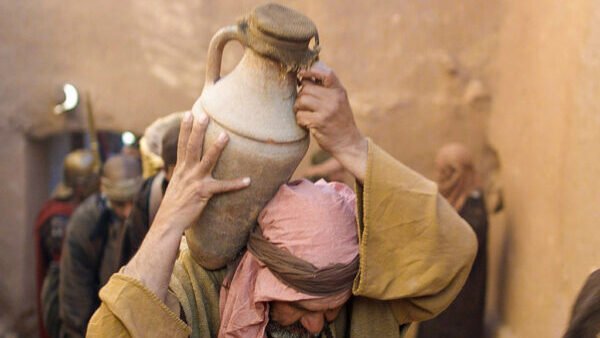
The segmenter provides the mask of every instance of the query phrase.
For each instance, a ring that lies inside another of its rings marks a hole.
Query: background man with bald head
[[[123,223],[132,210],[134,197],[142,185],[141,165],[138,159],[127,155],[116,155],[108,159],[102,170],[100,193],[90,196],[77,208],[69,222],[61,263],[59,295],[61,325],[61,337],[84,337],[88,321],[99,304],[98,291],[106,282],[112,273],[116,272],[120,266],[120,245],[124,231]]]

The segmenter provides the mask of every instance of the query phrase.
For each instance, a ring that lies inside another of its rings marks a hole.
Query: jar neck
[[[282,64],[276,61],[263,56],[249,48],[246,48],[244,55],[238,66],[238,68],[251,72],[253,77],[262,79],[266,83],[271,83],[287,91],[293,91],[295,94],[296,88],[296,72],[287,72]]]

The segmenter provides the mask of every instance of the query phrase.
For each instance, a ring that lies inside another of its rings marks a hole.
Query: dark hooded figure
[[[470,273],[463,288],[451,305],[434,319],[419,324],[418,338],[435,338],[439,337],[450,338],[473,338],[484,337],[484,318],[487,268],[487,242],[488,222],[483,195],[478,185],[476,173],[471,155],[464,145],[456,143],[451,143],[441,148],[436,158],[436,167],[438,187],[440,192],[457,211],[462,218],[471,226],[477,236],[478,244],[478,251]]]

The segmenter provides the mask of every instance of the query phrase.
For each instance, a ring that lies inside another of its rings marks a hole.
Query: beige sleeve
[[[353,294],[387,301],[399,324],[429,319],[445,309],[457,295],[467,278],[477,250],[476,238],[470,227],[438,193],[436,184],[426,179],[394,159],[369,140],[368,166],[364,186],[357,189],[360,254],[360,268],[353,287]]]
[[[181,320],[177,314],[167,307],[156,295],[146,288],[137,280],[126,275],[118,273],[112,276],[107,284],[100,291],[101,305],[91,318],[87,331],[87,337],[190,337],[191,329]]]

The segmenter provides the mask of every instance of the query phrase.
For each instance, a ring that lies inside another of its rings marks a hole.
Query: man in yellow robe
[[[318,62],[310,69],[298,73],[304,79],[295,104],[297,123],[309,129],[321,148],[332,154],[356,179],[356,201],[358,266],[349,298],[323,298],[324,303],[305,309],[313,321],[299,321],[310,333],[316,333],[313,322],[330,322],[331,330],[319,334],[324,337],[403,337],[407,324],[432,318],[448,306],[460,290],[470,270],[476,251],[476,239],[471,229],[438,193],[436,185],[398,162],[361,134],[356,126],[345,90],[331,69]],[[102,303],[90,322],[87,334],[91,337],[223,337],[219,299],[223,282],[228,273],[227,269],[208,271],[196,264],[184,247],[177,258],[179,245],[183,232],[199,216],[209,199],[215,194],[244,188],[251,183],[248,178],[225,181],[213,179],[211,172],[228,139],[226,134],[200,157],[203,137],[209,120],[205,115],[194,119],[188,114],[182,121],[176,168],[154,222],[139,251],[120,273],[115,274],[100,292]],[[342,308],[335,315],[327,314],[330,307],[340,303]],[[297,302],[283,302],[295,309],[303,306]]]

